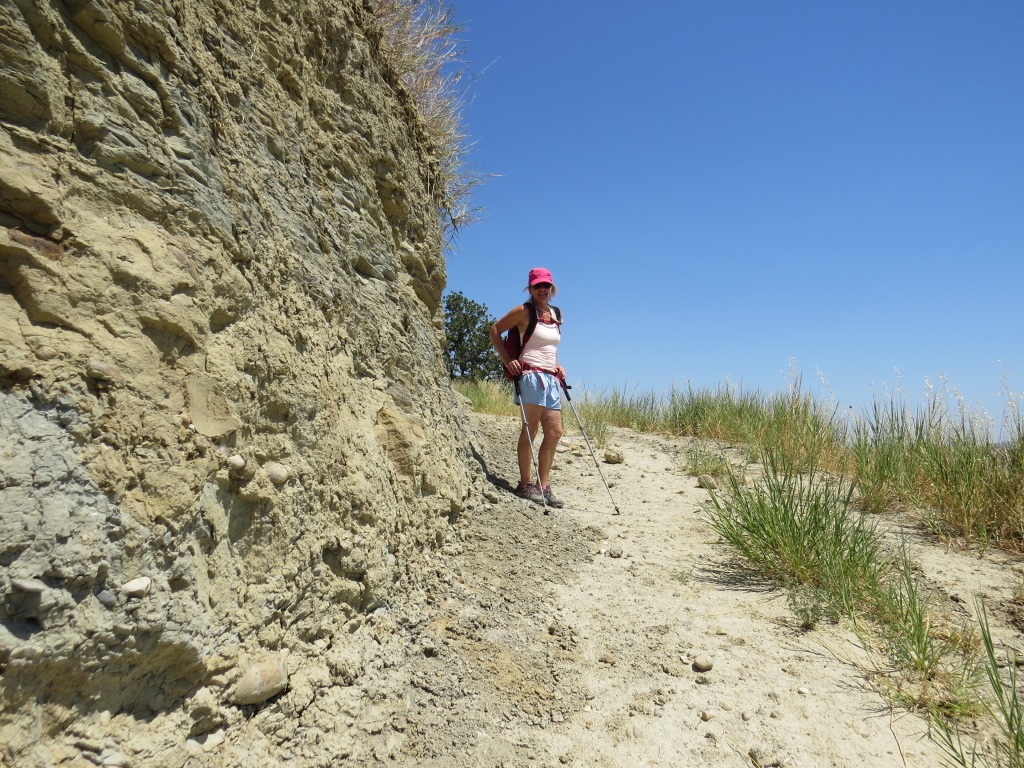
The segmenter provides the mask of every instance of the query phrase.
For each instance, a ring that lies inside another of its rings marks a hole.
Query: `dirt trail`
[[[517,480],[511,447],[518,428],[517,419],[475,416],[478,436],[474,447],[491,480],[490,505],[461,521],[462,536],[439,557],[437,593],[413,635],[426,652],[410,656],[411,692],[385,714],[395,735],[378,757],[387,764],[406,766],[706,766],[936,766],[943,763],[940,749],[928,739],[924,722],[911,714],[892,716],[853,663],[862,656],[851,636],[836,626],[800,633],[783,593],[739,576],[699,511],[708,494],[684,470],[687,441],[614,430],[611,442],[625,454],[623,464],[601,464],[623,515],[613,516],[611,501],[582,438],[569,435],[562,441],[552,478],[567,507],[545,518],[540,507],[511,496],[508,483]],[[968,555],[961,564],[939,549],[923,558],[949,580],[957,570],[979,575],[951,599],[969,602],[968,588],[1005,599],[1020,576],[1020,560],[996,562]],[[1022,646],[1020,633],[1004,626],[999,632]]]

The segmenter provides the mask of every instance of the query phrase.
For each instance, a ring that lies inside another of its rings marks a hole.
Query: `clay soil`
[[[802,631],[782,591],[742,570],[710,528],[700,509],[710,496],[685,469],[688,441],[615,429],[609,442],[625,455],[622,464],[600,464],[621,514],[617,516],[590,451],[580,435],[567,434],[560,446],[552,481],[567,505],[545,517],[541,507],[513,496],[516,419],[474,415],[474,452],[487,481],[488,504],[460,518],[453,538],[436,559],[436,577],[420,621],[411,630],[405,694],[379,702],[368,738],[377,742],[374,755],[383,764],[403,766],[600,766],[630,768],[641,766],[939,766],[944,758],[922,718],[887,707],[856,638],[845,627],[827,624]],[[1007,607],[1024,570],[1019,557],[948,551],[904,522],[889,520],[889,528],[911,539],[914,555],[931,585],[947,595],[953,613],[968,611],[975,595],[984,595],[992,607],[997,640],[1020,648],[1024,643]]]

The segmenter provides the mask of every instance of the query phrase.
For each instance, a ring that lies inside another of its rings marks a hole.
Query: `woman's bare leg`
[[[538,457],[539,469],[539,480],[542,488],[547,488],[549,484],[549,477],[558,444],[562,435],[562,422],[560,410],[544,409],[540,419],[544,434]]]
[[[517,447],[517,455],[520,474],[520,484],[527,484],[531,482],[533,467],[533,450],[529,439],[536,438],[540,426],[544,408],[538,405],[524,404],[526,416],[526,424],[529,429],[528,434],[526,426],[521,430]],[[541,464],[541,474],[543,475],[543,464]],[[545,441],[547,433],[545,429]]]

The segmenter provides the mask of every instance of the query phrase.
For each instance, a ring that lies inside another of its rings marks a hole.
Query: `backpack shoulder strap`
[[[532,302],[525,302],[523,306],[527,308],[529,315],[529,319],[527,327],[521,341],[521,346],[524,347],[534,332],[538,321],[538,316],[536,308]]]
[[[563,322],[561,310],[556,306],[550,304],[550,308],[553,312],[555,316],[555,320],[560,326]]]

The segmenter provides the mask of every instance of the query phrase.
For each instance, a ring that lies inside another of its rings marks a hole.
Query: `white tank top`
[[[521,359],[532,367],[553,371],[557,365],[557,348],[560,342],[560,334],[559,325],[554,323],[548,324],[538,320],[535,330],[528,340],[522,352]]]

